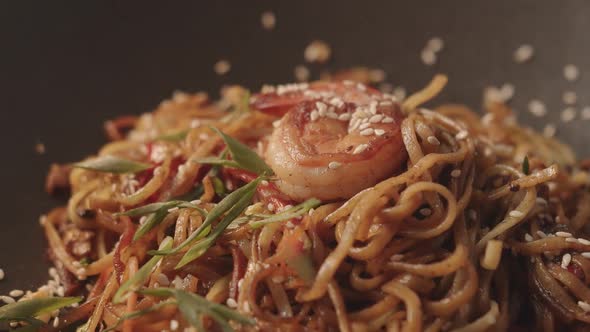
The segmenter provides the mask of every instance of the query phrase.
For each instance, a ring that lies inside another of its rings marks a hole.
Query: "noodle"
[[[105,127],[113,141],[101,149],[96,160],[106,156],[121,158],[138,169],[122,172],[74,168],[69,175],[72,194],[66,207],[54,209],[42,222],[52,258],[74,281],[91,289],[81,306],[61,310],[59,329],[85,322],[88,330],[147,331],[186,329],[264,331],[503,331],[529,329],[551,331],[587,328],[590,323],[590,206],[590,177],[567,146],[518,125],[508,106],[492,103],[485,106],[488,113],[483,119],[463,105],[443,105],[432,111],[419,107],[437,95],[447,82],[446,76],[437,75],[427,87],[401,102],[362,85],[348,81],[279,86],[251,97],[243,87],[227,87],[219,103],[209,102],[204,94],[179,94],[152,113],[111,122]],[[283,144],[293,158],[276,163]],[[288,129],[277,143],[275,134],[283,126]],[[186,307],[191,300],[201,303],[190,311]],[[218,136],[212,127],[232,138]],[[41,290],[31,296],[49,296]],[[78,287],[70,292],[85,295]]]

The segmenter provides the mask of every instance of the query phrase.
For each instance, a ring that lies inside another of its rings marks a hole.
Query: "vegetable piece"
[[[154,256],[146,263],[132,276],[124,283],[122,284],[113,297],[113,302],[117,304],[123,302],[126,294],[137,290],[146,282],[150,274],[155,267],[161,260],[164,257],[160,256]],[[171,237],[166,237],[162,242],[159,249],[163,250],[171,248],[173,242]]]
[[[528,156],[525,156],[525,157],[522,164],[522,168],[523,172],[525,175],[529,175],[530,173],[530,168]]]
[[[276,254],[267,260],[267,263],[284,264],[287,269],[295,273],[306,285],[310,285],[314,281],[316,273],[312,260],[310,251],[311,247],[311,242],[303,229],[298,227],[291,231],[287,231],[283,236],[277,247]]]
[[[202,319],[204,315],[211,317],[221,327],[224,332],[230,332],[234,330],[228,322],[231,321],[246,325],[252,325],[256,323],[253,319],[246,317],[223,305],[211,302],[196,294],[177,289],[167,288],[155,288],[153,289],[145,289],[139,292],[145,295],[159,297],[172,297],[176,300],[179,310],[187,321],[200,332],[206,331],[202,323]]]
[[[255,173],[259,175],[272,175],[273,173],[272,169],[266,164],[262,158],[248,147],[240,142],[222,132],[218,128],[211,127],[225,142],[233,160],[236,162],[239,167]]]
[[[38,326],[43,323],[34,318],[40,315],[53,312],[53,311],[79,302],[84,298],[80,297],[48,297],[46,298],[37,298],[26,300],[24,300],[9,304],[0,307],[0,322],[25,321],[34,326]],[[23,328],[26,329],[31,327],[28,326]]]
[[[137,173],[152,168],[153,166],[149,164],[133,161],[110,155],[107,155],[81,162],[75,163],[72,166],[76,168],[80,168],[100,172],[120,174],[129,173]]]
[[[321,201],[315,198],[311,198],[300,204],[284,211],[278,214],[272,215],[261,215],[255,214],[254,217],[263,217],[263,219],[250,222],[250,228],[259,228],[265,225],[272,223],[293,219],[305,214],[310,210],[320,205]]]

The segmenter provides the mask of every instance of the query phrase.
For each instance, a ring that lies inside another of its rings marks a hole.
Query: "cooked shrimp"
[[[323,200],[345,199],[395,173],[406,159],[406,152],[402,141],[400,129],[401,114],[398,104],[390,97],[363,85],[350,82],[340,83],[329,83],[320,82],[309,85],[303,84],[290,86],[256,96],[252,106],[262,111],[279,115],[284,114],[271,135],[265,153],[265,159],[278,177],[277,185],[280,190],[295,200],[302,200],[313,197]]]

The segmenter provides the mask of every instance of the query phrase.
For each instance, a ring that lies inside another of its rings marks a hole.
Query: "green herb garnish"
[[[121,213],[114,214],[115,216],[122,215],[133,217],[148,215],[146,220],[137,230],[133,239],[134,241],[140,238],[162,222],[169,213],[169,210],[176,207],[181,208],[190,208],[198,211],[201,215],[206,216],[206,211],[196,205],[189,202],[177,200],[172,200],[174,201],[160,202],[150,204]]]
[[[127,320],[143,316],[143,315],[160,310],[163,307],[169,305],[174,305],[177,303],[174,301],[164,301],[166,302],[161,302],[151,306],[145,309],[132,312],[124,315],[119,318],[117,322],[114,326],[103,331],[104,332],[109,332],[115,330],[126,320]],[[87,330],[82,330],[85,331]]]
[[[182,130],[178,132],[169,134],[162,135],[155,138],[156,141],[160,141],[177,142],[184,140],[187,136],[190,130],[186,129],[187,130]]]
[[[248,147],[235,139],[225,134],[215,127],[211,127],[224,141],[233,160],[238,167],[255,173],[259,175],[272,175],[273,173],[272,169],[253,151]],[[214,159],[210,160],[219,163],[221,162]]]
[[[212,245],[230,223],[240,215],[250,203],[257,187],[262,178],[260,177],[229,194],[216,205],[207,215],[202,225],[196,230],[182,243],[173,249],[167,250],[150,251],[149,254],[156,255],[168,255],[176,253],[199,240],[201,240],[187,252],[178,265],[177,268],[181,267],[196,258]],[[214,221],[218,220],[219,218],[223,218],[221,220],[212,231],[211,234],[207,235]]]
[[[123,302],[127,293],[137,291],[146,282],[150,274],[157,264],[162,260],[163,256],[154,256],[147,262],[132,276],[126,282],[122,284],[113,297],[113,302],[117,304]],[[161,250],[166,250],[171,248],[173,242],[171,237],[166,237],[162,242],[159,248]]]
[[[76,168],[80,168],[100,172],[121,174],[126,173],[137,173],[152,168],[153,166],[149,164],[133,161],[110,155],[106,155],[89,160],[75,163],[72,166]]]
[[[530,168],[528,156],[525,156],[525,157],[522,164],[522,168],[523,172],[525,175],[529,175],[530,173]]]
[[[254,221],[249,223],[251,228],[259,228],[265,225],[272,223],[288,220],[298,217],[306,213],[310,210],[320,205],[321,201],[315,198],[311,198],[300,204],[284,211],[278,214],[272,215],[254,214],[253,217],[260,217],[264,219]]]
[[[211,302],[204,298],[196,294],[176,289],[166,288],[155,288],[153,289],[145,289],[139,292],[145,295],[159,297],[171,297],[175,298],[179,310],[187,321],[200,332],[205,332],[206,330],[202,323],[203,316],[208,316],[214,320],[221,328],[225,332],[235,331],[228,322],[233,321],[241,324],[252,325],[256,322],[251,318],[246,317],[231,309],[223,305]]]
[[[82,297],[50,297],[46,298],[38,298],[21,301],[5,305],[0,308],[0,323],[16,322],[25,321],[34,326],[38,326],[43,323],[35,318],[40,315],[53,312],[53,311],[81,301]],[[26,326],[25,329],[30,328],[30,326]]]

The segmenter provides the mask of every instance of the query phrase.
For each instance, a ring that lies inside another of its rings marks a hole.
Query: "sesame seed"
[[[544,238],[548,237],[547,236],[546,233],[542,232],[544,231],[538,230],[536,233],[539,237]]]
[[[532,46],[527,44],[525,44],[520,46],[514,51],[513,58],[515,62],[520,63],[524,63],[532,59],[532,58],[534,54],[534,50]]]
[[[585,106],[581,111],[581,118],[584,120],[590,120],[590,106]]]
[[[564,91],[562,95],[562,100],[564,104],[568,105],[572,105],[576,104],[577,100],[577,95],[575,92],[571,91]]]
[[[555,233],[556,236],[561,237],[572,237],[572,234],[568,232],[560,231],[559,231]]]
[[[395,120],[391,117],[384,117],[381,122],[382,123],[393,123],[394,121]]]
[[[374,133],[374,129],[370,128],[365,128],[367,129],[363,129],[360,133],[360,135],[364,136],[368,136],[373,134]]]
[[[513,211],[510,211],[509,215],[510,217],[519,218],[524,217],[524,213],[520,211],[516,210],[511,210]]]
[[[424,64],[428,66],[431,66],[435,64],[437,59],[436,54],[436,53],[429,49],[425,49],[421,52],[420,57],[421,59]]]
[[[590,245],[590,241],[586,239],[582,238],[578,238],[578,240],[577,238],[578,242],[584,245]]]
[[[195,200],[189,202],[192,204],[197,205],[202,203],[203,202],[199,199]],[[260,182],[262,183],[260,184],[264,184],[261,182],[265,181],[267,180],[264,180]]]
[[[380,136],[384,135],[385,134],[385,130],[381,129],[375,129],[374,131],[375,135]]]
[[[590,258],[590,252],[584,252],[580,254],[582,255],[581,256],[585,257],[586,258]]]
[[[214,64],[214,71],[219,75],[223,75],[227,73],[231,70],[231,64],[229,61],[225,60],[220,60]]]
[[[262,13],[261,18],[261,23],[264,29],[269,30],[275,29],[274,28],[276,24],[276,18],[274,13],[270,11],[266,11]]]
[[[272,124],[274,128],[276,128],[280,126],[281,122],[281,120],[276,120],[275,122],[274,120]]]
[[[383,82],[386,78],[386,72],[381,69],[373,69],[369,71],[369,79],[371,82],[376,83]]]
[[[273,211],[275,210],[275,206],[271,203],[270,202],[267,206],[267,208],[269,211]]]
[[[327,105],[321,102],[316,102],[315,104],[317,109],[320,116],[325,116],[327,112]]]
[[[462,130],[458,132],[455,136],[455,137],[457,140],[461,140],[465,139],[468,135],[468,132],[466,130]]]
[[[526,233],[524,237],[526,242],[530,242],[533,241],[533,237],[528,233]]]
[[[311,121],[315,121],[319,118],[319,114],[317,110],[313,110],[310,114],[310,119]]]
[[[377,114],[375,115],[374,115],[369,118],[369,122],[372,123],[377,123],[381,122],[384,116],[381,114]]]
[[[544,103],[537,99],[534,99],[529,102],[528,107],[529,112],[535,116],[539,117],[543,117],[547,114],[547,110]]]
[[[515,89],[513,85],[509,83],[504,83],[500,88],[500,94],[503,101],[509,101],[514,95]]]
[[[460,169],[456,169],[454,170],[450,173],[451,177],[458,178],[461,174],[462,173]]]
[[[440,141],[434,136],[428,136],[427,139],[428,143],[432,144],[433,145],[440,145]]]
[[[338,120],[345,121],[346,121],[350,120],[351,116],[351,114],[349,113],[343,113],[338,116]]]
[[[579,71],[578,67],[572,64],[567,64],[563,69],[563,74],[566,80],[571,81],[575,81],[578,79],[579,75]]]
[[[180,207],[174,207],[167,210],[169,213],[170,213],[174,212],[180,209],[178,208]]]
[[[586,302],[582,301],[578,301],[577,303],[580,308],[584,311],[586,312],[590,312],[590,304],[589,304]]]
[[[12,297],[3,295],[1,295],[0,298],[0,300],[7,304],[14,303],[15,301]]]
[[[0,268],[0,281],[4,279],[5,278],[5,274],[4,270]]]
[[[53,320],[52,326],[55,328],[57,328],[59,325],[60,320],[59,317],[55,317]]]
[[[44,154],[46,152],[46,148],[44,144],[39,142],[35,146],[35,151],[38,152],[36,153],[41,155]]]
[[[323,41],[315,40],[309,44],[306,48],[304,52],[304,56],[305,60],[311,63],[317,62],[318,63],[323,63],[329,60],[331,53],[331,49],[329,45]]]
[[[15,289],[9,292],[9,294],[10,296],[15,298],[24,295],[24,291],[17,289]]]
[[[432,214],[432,210],[429,208],[423,208],[419,210],[419,213],[424,216],[430,216]]]
[[[333,161],[328,164],[328,168],[332,169],[336,169],[340,167],[342,164],[339,162]]]
[[[236,301],[232,298],[228,298],[226,302],[227,306],[231,308],[237,308],[237,306],[238,306]]]
[[[568,267],[571,262],[572,256],[571,258],[571,254],[567,253],[565,254],[564,254],[562,258],[561,267],[565,269]]]
[[[176,331],[179,327],[179,323],[178,321],[173,319],[173,320],[170,321],[170,330],[172,331]]]
[[[434,52],[440,52],[444,47],[444,42],[441,38],[437,37],[434,37],[429,40],[426,45],[426,48]]]
[[[396,99],[401,101],[401,100],[405,99],[407,93],[404,87],[399,86],[393,89],[393,94],[396,98]]]
[[[361,144],[357,146],[356,146],[354,150],[353,149],[353,154],[359,154],[365,151],[368,147],[368,145],[366,144]]]
[[[267,180],[263,180],[260,182],[262,183],[260,184],[265,186],[269,185],[269,182]]]
[[[338,114],[333,111],[334,110],[329,110],[326,115],[329,118],[334,119],[338,119]]]
[[[365,123],[361,123],[359,127],[360,130],[363,130],[369,127],[371,124],[367,122],[363,122]]]
[[[543,136],[547,137],[551,137],[555,136],[556,132],[556,126],[553,124],[548,124],[544,127],[543,132]]]
[[[295,79],[299,82],[304,82],[308,81],[310,76],[310,72],[308,68],[303,65],[299,65],[294,68],[294,75]]]
[[[366,86],[364,84],[360,83],[359,82],[356,86],[358,90],[362,91],[366,91]]]
[[[575,109],[571,107],[568,107],[561,112],[560,117],[561,121],[564,122],[569,122],[575,119],[577,113]]]
[[[165,274],[161,273],[159,273],[157,277],[157,281],[160,285],[164,286],[168,286],[170,283],[169,279]]]
[[[575,243],[577,243],[578,242],[576,238],[570,237],[569,237],[565,239],[566,242]]]

